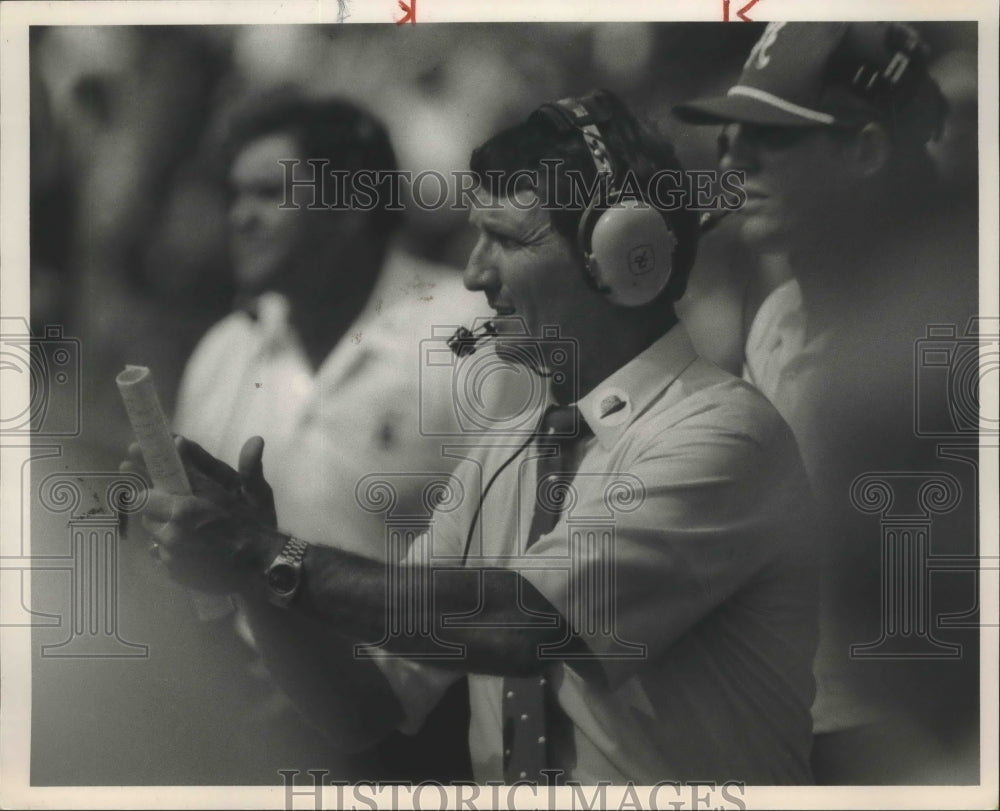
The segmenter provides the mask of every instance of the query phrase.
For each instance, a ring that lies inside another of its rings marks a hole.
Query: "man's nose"
[[[725,125],[718,137],[718,148],[719,168],[724,171],[734,169],[748,170],[755,167],[759,157],[752,140],[747,135],[743,124],[736,123]]]
[[[251,227],[255,218],[255,208],[252,202],[242,197],[233,200],[229,208],[228,216],[230,228],[235,231],[244,231]]]
[[[481,291],[496,285],[496,268],[489,251],[487,241],[481,237],[476,243],[471,252],[465,269],[463,273],[463,284],[469,291]]]

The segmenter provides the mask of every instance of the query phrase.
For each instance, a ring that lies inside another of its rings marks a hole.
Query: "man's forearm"
[[[334,547],[312,544],[305,555],[301,588],[292,610],[324,622],[332,629],[357,642],[378,645],[393,653],[414,655],[439,653],[438,642],[461,646],[465,654],[455,659],[435,660],[435,664],[465,671],[515,675],[536,672],[545,662],[539,658],[539,646],[559,643],[568,637],[567,626],[559,614],[531,584],[511,569],[437,569],[378,562]],[[388,634],[390,611],[403,611],[403,625],[413,632]],[[467,623],[444,625],[442,617],[475,614]],[[535,614],[548,614],[550,621],[524,613],[518,602]],[[271,540],[271,547],[280,546],[280,539]]]
[[[318,620],[276,607],[258,596],[245,598],[243,606],[253,631],[255,643],[271,674],[310,724],[318,728],[342,751],[356,752],[373,745],[397,728],[403,718],[403,711],[391,686],[373,660],[355,657],[355,643]]]

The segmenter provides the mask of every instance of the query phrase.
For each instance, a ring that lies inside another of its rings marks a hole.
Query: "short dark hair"
[[[559,188],[541,190],[549,199],[567,200],[567,205],[550,208],[549,212],[554,229],[576,248],[579,223],[585,209],[569,187],[568,173],[576,173],[588,185],[595,181],[597,170],[581,133],[562,129],[547,116],[536,111],[523,122],[500,132],[473,151],[469,166],[482,186],[495,196],[502,197],[509,178],[526,171],[543,179],[548,176],[543,161],[559,161],[561,169],[553,175]],[[598,125],[619,177],[623,170],[632,172],[641,189],[646,189],[653,174],[663,170],[683,173],[672,142],[651,125],[641,123],[616,95],[606,90],[600,92],[611,113],[610,119]],[[669,210],[655,206],[668,222],[678,241],[675,251],[671,279],[658,300],[666,298],[673,302],[683,297],[696,254],[698,237],[698,215],[684,207]]]
[[[360,170],[388,173],[397,171],[397,159],[385,126],[373,115],[350,101],[337,98],[309,98],[295,88],[283,87],[253,94],[238,101],[229,112],[222,135],[222,152],[224,165],[229,166],[240,151],[253,141],[268,135],[285,132],[296,141],[302,153],[299,157],[305,160],[317,159],[326,161],[329,171],[347,171],[351,177]],[[371,210],[373,226],[387,235],[395,230],[402,220],[402,210],[391,210],[379,205]],[[375,182],[379,202],[390,200],[388,192]]]

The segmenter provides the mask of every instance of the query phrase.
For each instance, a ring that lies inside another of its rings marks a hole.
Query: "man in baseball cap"
[[[868,641],[879,618],[880,539],[850,506],[850,484],[865,471],[931,469],[940,461],[924,461],[913,433],[913,347],[927,324],[953,320],[956,303],[974,308],[959,286],[975,278],[975,265],[954,258],[967,255],[936,200],[936,176],[925,145],[942,130],[947,104],[927,69],[928,49],[914,28],[900,23],[769,23],[752,49],[737,80],[724,94],[676,106],[675,116],[694,125],[719,125],[719,169],[744,172],[745,203],[727,219],[755,268],[747,288],[744,377],[765,393],[793,429],[824,515],[820,529],[827,565],[816,676],[814,768],[818,782],[862,783],[922,780],[921,767],[910,755],[920,744],[914,712],[891,707],[893,686],[884,691],[874,664],[848,654],[852,646]],[[891,674],[915,695],[920,676]]]
[[[926,71],[926,47],[913,29],[902,23],[770,23],[746,60],[742,74],[724,96],[703,99],[677,106],[675,114],[692,123],[744,122],[757,125],[791,127],[855,127],[876,119],[895,126],[906,124],[919,127],[924,140],[940,128],[944,111],[942,95]]]
[[[780,248],[790,248],[790,240],[812,245],[815,230],[860,208],[854,205],[861,190],[873,204],[909,185],[927,186],[921,179],[933,172],[924,145],[940,134],[946,110],[945,99],[927,71],[927,48],[913,28],[901,23],[770,23],[749,54],[739,79],[725,94],[676,106],[674,115],[691,124],[724,124],[719,145],[723,167],[745,170],[747,203],[743,208],[743,236],[755,242],[778,237]],[[865,220],[854,217],[851,226]]]

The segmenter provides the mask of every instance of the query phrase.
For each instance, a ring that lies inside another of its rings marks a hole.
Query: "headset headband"
[[[598,92],[586,98],[567,98],[544,105],[537,110],[562,131],[573,131],[581,133],[595,167],[598,177],[604,175],[609,178],[612,192],[616,190],[615,172],[610,153],[599,125],[612,119],[602,93]]]
[[[630,162],[626,156],[613,157],[600,126],[616,118],[619,109],[610,93],[599,90],[588,97],[564,99],[541,106],[536,112],[555,126],[558,132],[569,132],[583,139],[595,168],[599,187],[604,187],[586,206],[579,219],[576,242],[581,255],[588,282],[616,305],[635,307],[650,303],[664,290],[671,277],[677,240],[665,215],[650,204],[622,197],[616,170],[629,171]]]

